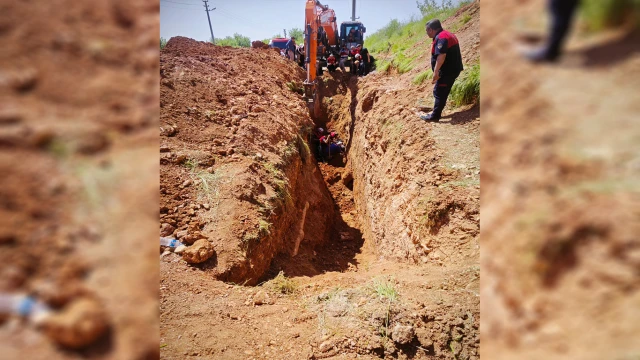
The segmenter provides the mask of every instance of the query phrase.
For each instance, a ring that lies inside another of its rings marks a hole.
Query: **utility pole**
[[[356,20],[356,0],[352,0],[352,15],[351,20],[354,21]]]
[[[208,6],[208,0],[203,0],[205,9],[206,11],[210,29],[211,35],[211,40],[213,44],[215,40],[213,33],[209,12],[215,10],[216,8],[209,9]]]
[[[287,36],[287,34],[286,29],[283,29],[284,34],[284,38],[288,37]]]

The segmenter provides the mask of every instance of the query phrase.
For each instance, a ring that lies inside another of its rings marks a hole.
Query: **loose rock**
[[[396,343],[401,344],[406,344],[410,343],[413,339],[415,335],[414,328],[411,326],[404,326],[399,324],[394,327],[392,334],[392,338]]]
[[[189,263],[201,263],[209,259],[215,254],[215,250],[208,240],[204,239],[201,239],[196,241],[193,245],[184,250],[182,254],[182,258]]]
[[[107,331],[108,325],[103,307],[96,300],[84,298],[73,302],[62,311],[58,313],[53,314],[42,320],[42,325],[48,337],[57,343],[65,347],[77,349],[91,344]]]
[[[254,296],[253,301],[254,305],[258,305],[269,304],[271,303],[271,300],[269,296],[266,292],[261,290]]]
[[[175,229],[172,225],[167,223],[163,223],[161,226],[160,232],[160,236],[163,237],[169,236],[172,235],[175,230]]]

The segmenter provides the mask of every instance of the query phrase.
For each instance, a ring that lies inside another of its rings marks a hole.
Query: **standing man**
[[[541,48],[532,52],[525,54],[526,58],[533,62],[552,62],[557,60],[561,53],[563,43],[569,31],[576,9],[579,4],[579,0],[549,0],[547,5],[552,16],[552,20],[550,26],[549,36],[545,45]]]
[[[426,31],[428,36],[433,39],[431,50],[431,67],[433,71],[433,78],[432,82],[434,85],[433,93],[435,99],[433,112],[429,114],[421,116],[421,120],[436,122],[440,119],[448,97],[454,82],[463,69],[462,59],[458,40],[456,36],[442,28],[441,23],[438,19],[433,19],[426,24]]]
[[[290,39],[286,44],[285,51],[287,56],[288,56],[291,61],[294,61],[295,57],[296,44],[295,43],[295,37],[293,36],[292,35]]]

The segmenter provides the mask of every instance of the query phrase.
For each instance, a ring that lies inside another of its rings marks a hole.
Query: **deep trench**
[[[322,244],[308,244],[302,243],[298,254],[294,256],[284,253],[277,254],[273,259],[268,269],[258,283],[269,280],[275,277],[282,271],[287,277],[314,276],[327,272],[342,272],[358,267],[356,256],[363,251],[364,239],[358,219],[353,190],[353,175],[344,177],[354,133],[357,86],[357,81],[349,81],[350,77],[346,75],[341,77],[332,84],[340,86],[323,86],[321,90],[323,98],[332,97],[339,94],[345,95],[349,89],[352,97],[343,101],[350,101],[349,112],[349,134],[338,134],[340,139],[345,141],[345,152],[340,156],[335,156],[326,163],[322,163],[316,158],[315,166],[321,173],[324,181],[320,184],[330,193],[335,214],[332,229],[327,239]],[[322,127],[329,130],[336,119],[329,114],[323,102],[322,116],[314,121],[315,127]],[[351,221],[347,222],[342,216],[346,214]],[[351,163],[351,167],[358,165]]]

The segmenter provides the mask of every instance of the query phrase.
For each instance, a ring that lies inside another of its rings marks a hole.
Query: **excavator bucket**
[[[314,119],[320,118],[321,114],[321,102],[320,91],[317,80],[311,83],[305,82],[303,83],[305,94],[305,98],[307,102],[307,106],[309,111],[309,115]]]

